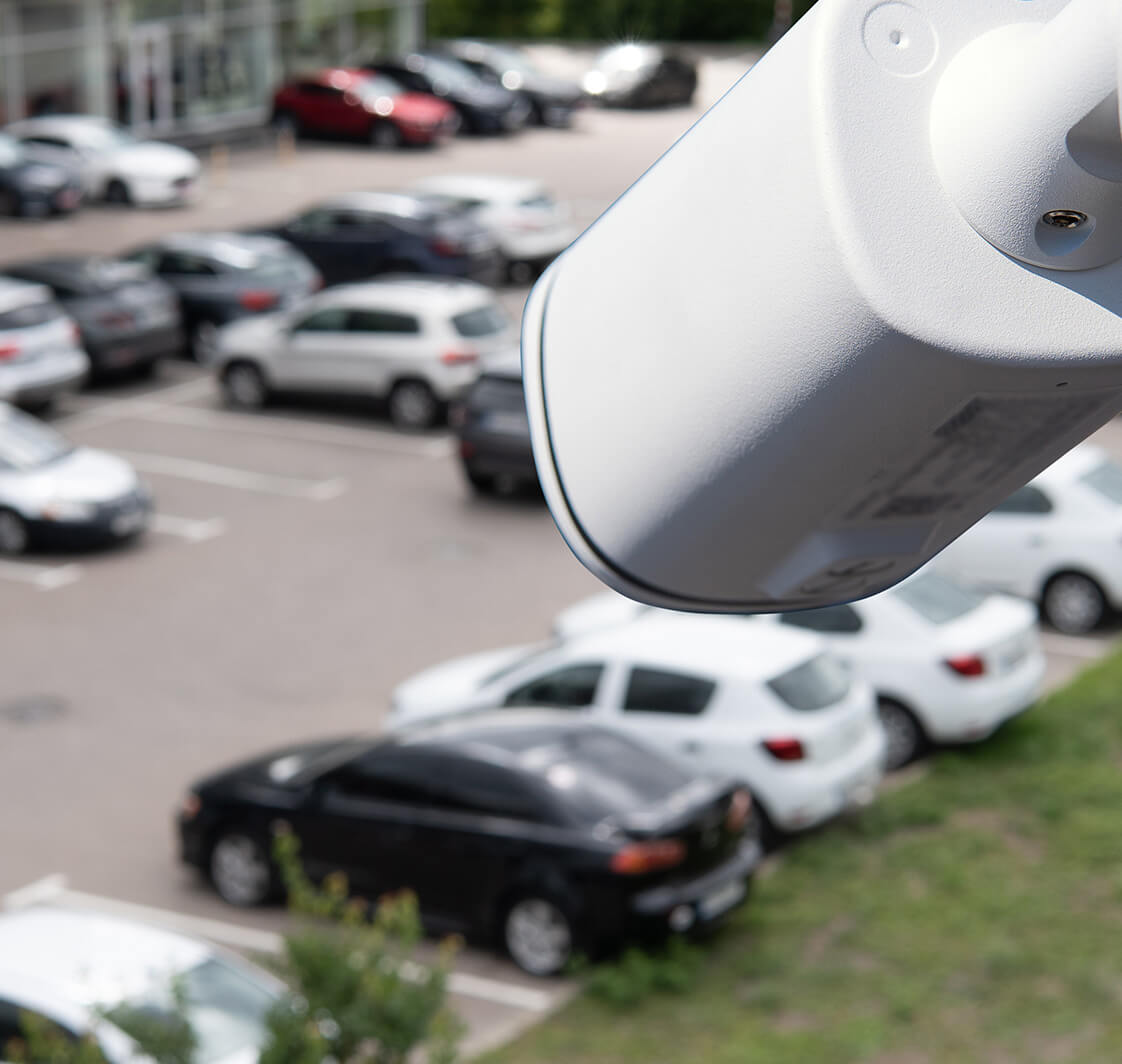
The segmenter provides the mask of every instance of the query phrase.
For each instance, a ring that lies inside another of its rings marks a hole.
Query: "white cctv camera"
[[[523,330],[524,377],[536,460],[549,505],[567,542],[584,564],[615,590],[655,605],[702,611],[770,611],[805,608],[868,596],[903,578],[1122,407],[1122,137],[1118,121],[1122,0],[820,0],[813,10],[554,263],[529,296]]]

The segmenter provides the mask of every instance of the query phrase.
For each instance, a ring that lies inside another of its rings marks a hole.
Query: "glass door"
[[[167,25],[150,23],[133,26],[129,32],[128,43],[128,76],[127,80],[128,106],[124,109],[127,120],[134,131],[157,133],[172,128],[174,121],[173,103],[174,99],[173,68],[170,30]]]

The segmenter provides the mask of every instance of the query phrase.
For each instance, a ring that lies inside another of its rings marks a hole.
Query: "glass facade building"
[[[211,132],[265,120],[274,86],[297,70],[360,61],[387,50],[407,50],[418,45],[423,36],[424,0],[0,0],[0,124],[41,113],[89,113],[109,116],[150,136]]]

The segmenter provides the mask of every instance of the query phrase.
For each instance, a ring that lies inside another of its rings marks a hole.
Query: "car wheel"
[[[393,150],[399,148],[402,143],[402,135],[400,130],[392,121],[379,121],[372,124],[368,137],[370,145],[374,148],[381,150]]]
[[[268,399],[268,387],[261,370],[250,362],[235,362],[228,366],[223,373],[221,381],[224,396],[231,405],[245,409],[258,409],[265,405]]]
[[[3,509],[0,513],[0,555],[20,555],[27,549],[29,542],[29,533],[26,523],[19,514],[11,510]]]
[[[272,130],[277,137],[288,137],[295,141],[301,135],[301,124],[296,115],[287,111],[282,111],[274,115],[271,122]]]
[[[1105,617],[1107,607],[1105,595],[1097,582],[1083,573],[1067,572],[1052,577],[1045,588],[1041,602],[1041,610],[1046,621],[1059,632],[1071,635],[1080,635],[1088,633],[1095,629]]]
[[[211,358],[217,346],[218,327],[214,322],[206,321],[199,321],[192,331],[190,349],[192,359],[197,363],[206,364]]]
[[[533,281],[535,272],[533,265],[525,260],[511,260],[507,262],[506,272],[507,278],[510,283],[517,285],[528,285]]]
[[[404,380],[394,385],[389,398],[389,412],[392,423],[399,428],[414,431],[428,429],[436,423],[439,414],[440,404],[430,386],[422,380]]]
[[[525,895],[513,903],[506,911],[503,922],[503,938],[505,947],[512,960],[527,973],[537,976],[547,976],[556,974],[564,969],[573,954],[574,936],[571,920],[562,907],[552,900],[542,895]]]
[[[209,862],[210,879],[219,895],[230,904],[241,907],[255,907],[267,901],[274,892],[275,883],[273,870],[264,848],[255,837],[237,830],[223,832],[216,840],[211,850]]]
[[[131,194],[125,182],[118,178],[113,178],[107,185],[105,191],[105,199],[110,203],[123,206],[129,205],[132,201]]]
[[[880,697],[877,703],[878,715],[886,738],[885,755],[885,765],[888,770],[896,770],[911,762],[921,751],[925,742],[924,733],[914,715],[902,704],[892,699]]]

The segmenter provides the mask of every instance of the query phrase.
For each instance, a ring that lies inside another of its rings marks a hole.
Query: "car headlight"
[[[68,500],[54,500],[42,507],[42,516],[45,520],[54,521],[83,521],[92,520],[96,515],[96,508],[95,504]]]

